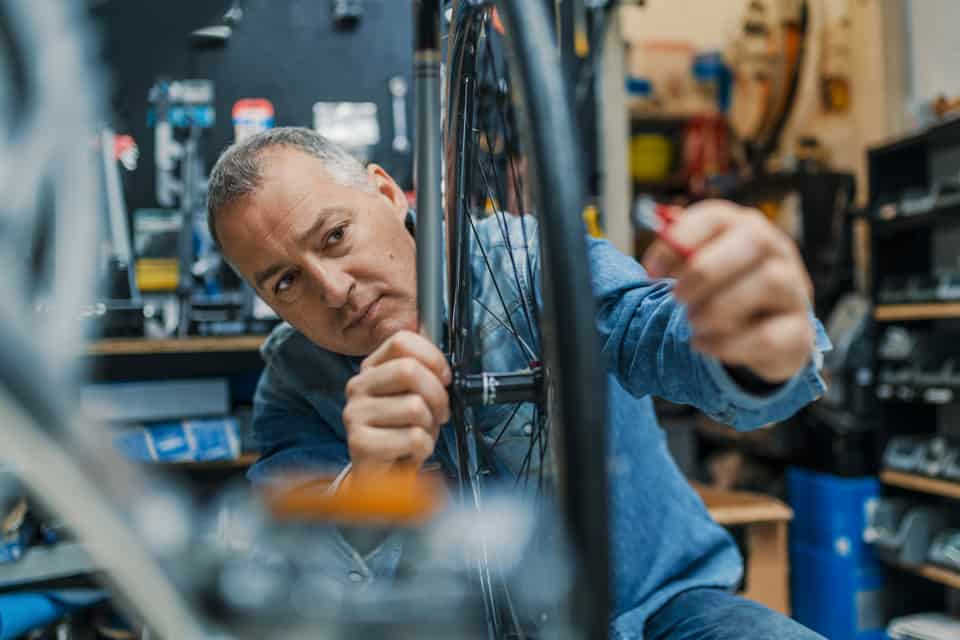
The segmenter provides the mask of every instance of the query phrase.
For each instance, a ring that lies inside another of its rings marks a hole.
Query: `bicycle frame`
[[[414,78],[416,131],[415,138],[415,182],[417,198],[416,242],[417,246],[417,288],[419,321],[428,338],[435,344],[441,345],[443,341],[443,272],[444,268],[443,209],[441,198],[441,137],[440,133],[441,95],[441,0],[414,0]]]

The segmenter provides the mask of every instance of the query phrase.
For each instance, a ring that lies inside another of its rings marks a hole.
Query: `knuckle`
[[[414,333],[407,330],[402,330],[396,334],[395,345],[398,351],[398,352],[407,353],[415,349],[417,338],[417,334]]]
[[[715,334],[727,335],[735,330],[735,322],[732,314],[726,313],[716,313],[713,321],[710,326],[711,331]]]
[[[772,250],[787,261],[799,264],[802,264],[802,259],[798,250],[793,240],[785,232],[778,228],[771,225],[770,242]]]
[[[422,396],[414,395],[407,401],[406,414],[411,424],[424,425],[429,425],[433,422],[432,417],[432,413],[426,403]]]
[[[391,360],[397,358],[402,351],[402,336],[399,334],[394,334],[384,344],[382,348],[384,357],[383,360]]]
[[[759,209],[753,208],[748,208],[743,210],[742,211],[742,217],[744,221],[744,224],[748,224],[756,228],[762,227],[766,229],[769,225],[768,219]]]
[[[717,339],[726,339],[730,334],[734,333],[735,328],[730,320],[726,318],[715,321],[709,328],[707,335]]]
[[[758,210],[752,209],[746,212],[743,217],[743,225],[754,237],[754,241],[768,247],[772,246],[779,240],[778,236],[779,232],[776,228],[763,213]]]
[[[397,361],[398,376],[403,379],[406,383],[411,384],[417,380],[419,372],[419,367],[416,361],[412,358],[407,357]]]
[[[709,269],[702,259],[698,259],[696,254],[689,260],[686,269],[686,276],[695,281],[701,281],[709,276]]]
[[[361,435],[356,433],[348,434],[347,440],[348,448],[352,457],[369,457],[371,453],[369,441]]]
[[[783,343],[780,333],[774,326],[766,326],[761,332],[759,339],[760,345],[760,349],[767,354],[777,353],[782,349]]]
[[[348,399],[354,398],[359,392],[361,384],[358,380],[358,376],[355,376],[349,379],[345,387],[345,394]]]
[[[783,261],[777,260],[769,260],[764,264],[763,271],[764,284],[768,286],[773,286],[779,289],[783,289],[790,280],[790,269]]]
[[[432,455],[434,448],[434,438],[428,433],[421,429],[414,429],[411,434],[411,445],[414,455],[423,460]]]
[[[355,414],[355,410],[349,402],[345,407],[342,413],[341,417],[345,427],[348,432],[354,427],[356,418]]]
[[[785,301],[789,300],[793,307],[802,307],[806,298],[806,280],[803,272],[796,269],[794,264],[786,261],[777,261],[771,268],[771,281],[783,296]]]

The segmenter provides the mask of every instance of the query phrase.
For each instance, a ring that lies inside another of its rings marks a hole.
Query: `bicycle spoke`
[[[474,302],[478,304],[482,309],[499,323],[503,327],[509,331],[513,331],[509,325],[499,316],[491,310],[478,298],[474,298]],[[519,334],[514,334],[528,358],[532,361],[536,361],[540,359],[533,350],[522,338]]]
[[[508,583],[503,573],[502,566],[498,565],[497,569],[501,585],[501,588],[510,618],[518,640],[526,640],[526,635],[524,632],[515,608]]]
[[[513,270],[517,289],[523,294],[524,290],[520,282],[519,273],[515,260],[513,244],[509,231],[509,227],[504,209],[502,205],[503,198],[494,201],[501,204],[501,206],[494,206],[494,214],[497,219],[500,235],[507,248]],[[523,218],[524,213],[520,213],[520,223],[524,238],[523,246],[524,252],[527,257],[527,276],[528,284],[527,291],[532,292],[531,264],[529,260],[529,246],[526,236],[526,224]],[[530,310],[527,306],[526,296],[523,296],[524,311],[528,327],[533,336],[533,330]],[[489,185],[490,181],[483,167],[483,163],[478,161],[478,167],[480,171],[481,177],[487,191],[490,191]],[[496,164],[491,157],[490,164],[494,184],[500,185],[500,179],[496,169]]]
[[[504,133],[505,148],[508,170],[512,170],[514,195],[521,210],[520,215],[526,215],[524,208],[523,187],[522,178],[516,164],[516,158],[520,155],[516,143],[515,136],[509,135],[511,129],[508,125],[506,116],[501,108],[495,109]],[[528,282],[529,290],[533,291],[533,277],[534,273],[529,253],[526,253]],[[489,60],[495,60],[489,38],[485,38],[485,46]],[[494,86],[499,87],[501,79],[495,68],[495,65],[491,64]],[[522,234],[525,246],[529,246],[526,234],[526,225],[521,225]],[[534,318],[538,319],[536,315],[536,307],[534,304]]]
[[[499,232],[506,246],[513,272],[516,288],[521,301],[527,326],[531,340],[535,337],[530,311],[528,305],[527,297],[521,283],[514,255],[513,247],[504,213],[494,206],[494,214],[497,218]],[[478,162],[479,169],[486,189],[489,193],[489,182],[483,168],[482,163]],[[525,245],[524,250],[526,254],[529,254],[529,246]],[[521,227],[525,225],[521,220]],[[527,291],[533,291],[528,288]]]
[[[503,436],[506,432],[513,420],[522,404],[518,402],[515,406],[509,417],[501,428],[498,434],[489,448],[491,449],[495,448]]]
[[[491,265],[488,254],[483,246],[479,233],[471,216],[467,216],[471,227],[473,235],[479,248],[496,293],[502,307],[506,315],[506,319],[512,334],[522,348],[522,340],[519,333],[516,328],[510,315],[510,309],[506,302],[496,278],[496,272]]]
[[[521,480],[527,476],[532,460],[533,453],[538,450],[538,443],[541,433],[541,429],[537,429],[531,436],[531,440],[516,477],[514,484],[514,488],[518,487]]]

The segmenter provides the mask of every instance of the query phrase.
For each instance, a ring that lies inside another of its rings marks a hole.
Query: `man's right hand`
[[[452,380],[450,368],[442,352],[424,336],[408,331],[401,331],[390,337],[363,361],[360,372],[348,381],[346,388],[347,403],[343,415],[352,467],[351,474],[379,474],[389,471],[398,463],[411,465],[418,469],[433,452],[440,427],[450,419],[449,399],[446,388]]]

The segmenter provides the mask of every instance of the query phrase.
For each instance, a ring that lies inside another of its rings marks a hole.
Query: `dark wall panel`
[[[364,16],[352,30],[336,30],[332,21],[332,0],[243,0],[244,17],[223,49],[192,50],[187,38],[192,30],[219,22],[230,0],[114,0],[98,5],[94,11],[103,39],[104,57],[112,78],[112,100],[118,130],[132,133],[141,149],[141,164],[127,182],[128,208],[156,206],[154,192],[153,133],[146,124],[148,90],[160,74],[172,78],[209,78],[215,85],[217,125],[205,135],[202,147],[208,171],[220,151],[233,140],[233,130],[230,112],[235,100],[245,97],[265,97],[274,103],[278,125],[312,126],[312,105],[318,101],[376,101],[382,139],[371,158],[385,166],[406,189],[412,184],[412,153],[396,154],[390,147],[393,136],[392,100],[387,87],[388,79],[400,73],[408,79],[407,122],[412,134],[412,9],[409,0],[363,0]]]

